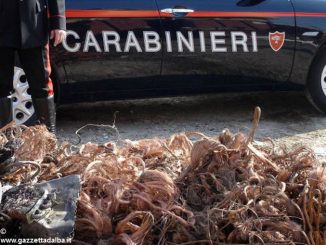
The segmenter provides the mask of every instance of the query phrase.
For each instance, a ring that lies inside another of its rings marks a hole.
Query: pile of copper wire
[[[173,135],[168,139],[148,139],[136,141],[110,142],[102,145],[91,143],[79,146],[75,146],[68,143],[57,145],[53,136],[43,126],[27,127],[10,126],[0,131],[0,159],[11,153],[11,172],[3,174],[0,180],[17,184],[21,183],[48,180],[79,173],[82,180],[82,189],[78,205],[75,233],[75,244],[184,244],[302,244],[317,245],[326,244],[326,169],[316,158],[313,151],[303,146],[290,151],[283,147],[274,145],[273,141],[269,140],[259,144],[253,140],[260,116],[260,109],[256,108],[251,132],[247,135],[240,133],[233,134],[226,129],[214,138],[195,132],[182,133]]]

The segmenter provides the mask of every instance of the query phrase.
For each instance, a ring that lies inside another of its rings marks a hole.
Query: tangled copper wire
[[[242,133],[232,134],[229,130],[225,130],[216,137],[211,137],[195,132],[177,134],[168,139],[149,139],[137,141],[125,141],[119,144],[112,142],[102,145],[90,143],[77,147],[69,144],[55,145],[53,137],[42,125],[29,128],[9,127],[0,131],[0,152],[9,143],[21,139],[12,156],[16,165],[25,160],[25,164],[2,176],[3,181],[15,183],[48,180],[74,174],[80,174],[82,179],[82,188],[78,208],[75,233],[75,244],[124,244],[128,245],[141,244],[235,244],[298,244],[319,245],[326,244],[326,174],[325,167],[319,163],[314,154],[309,148],[303,146],[291,151],[275,146],[272,141],[267,141],[263,144],[257,144],[253,140],[260,116],[260,109],[256,108],[251,132],[247,136]],[[32,161],[40,166],[39,174],[33,167]],[[27,174],[34,174],[33,178]]]

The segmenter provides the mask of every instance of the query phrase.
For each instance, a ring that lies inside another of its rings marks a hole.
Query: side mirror
[[[265,1],[266,0],[240,0],[237,4],[237,6],[244,7],[249,7],[257,5]]]

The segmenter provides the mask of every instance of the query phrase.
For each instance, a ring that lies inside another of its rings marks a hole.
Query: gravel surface
[[[258,105],[262,108],[262,119],[256,135],[257,140],[269,137],[290,146],[303,143],[310,146],[319,154],[326,154],[326,117],[315,110],[306,99],[303,93],[299,92],[260,92],[258,93],[216,94],[206,94],[197,96],[132,100],[102,102],[85,104],[78,104],[61,106],[58,111],[58,137],[60,141],[78,142],[74,131],[87,124],[113,124],[115,111],[117,112],[115,124],[119,131],[121,138],[134,140],[143,138],[162,137],[167,137],[174,133],[185,131],[200,131],[208,135],[213,135],[228,127],[233,132],[240,130],[247,132],[251,125],[252,114],[254,107]],[[90,127],[81,131],[83,143],[91,141],[101,143],[116,139],[117,137],[113,130],[103,127]]]

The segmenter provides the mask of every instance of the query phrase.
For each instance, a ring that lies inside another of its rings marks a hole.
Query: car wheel
[[[318,57],[317,58],[314,63],[310,72],[306,89],[306,94],[308,99],[316,109],[323,113],[326,113],[326,52],[323,53],[323,54]]]
[[[12,97],[13,105],[13,118],[17,125],[26,124],[24,125],[29,125],[33,124],[36,120],[35,110],[34,109],[31,96],[29,92],[29,87],[26,76],[22,68],[21,68],[17,66],[14,69],[14,75],[13,82],[14,92],[11,97]]]

